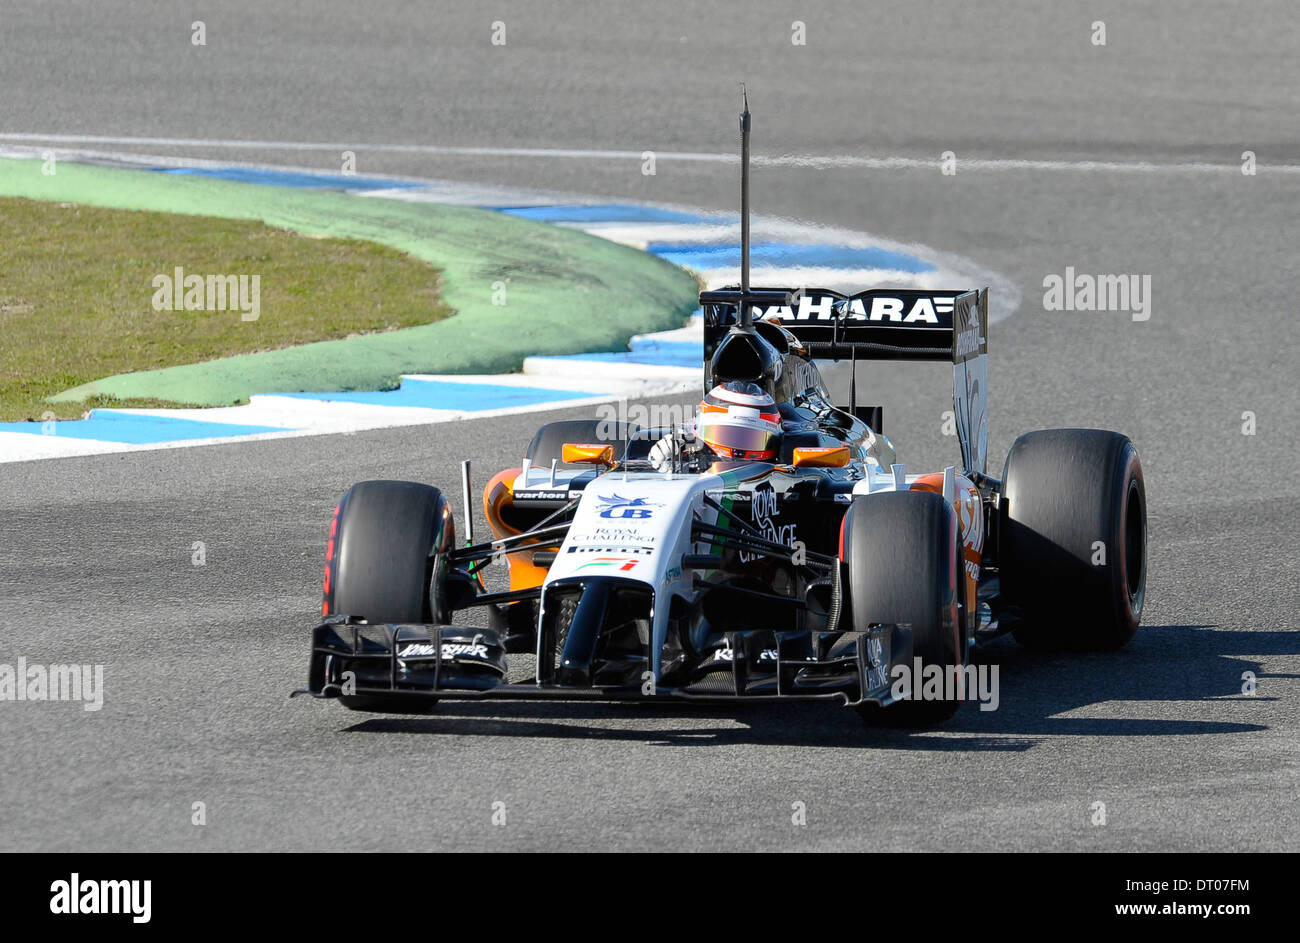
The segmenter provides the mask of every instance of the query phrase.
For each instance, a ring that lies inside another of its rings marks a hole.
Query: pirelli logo
[[[654,546],[627,546],[605,545],[575,545],[567,548],[567,553],[573,554],[594,553],[612,553],[649,555],[654,553]]]

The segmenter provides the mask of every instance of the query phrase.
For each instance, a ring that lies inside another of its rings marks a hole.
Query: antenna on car
[[[748,297],[750,288],[749,254],[750,246],[749,177],[749,163],[751,119],[744,82],[741,82],[742,100],[742,111],[740,115],[741,147],[741,278],[740,325],[742,330],[747,331],[752,329],[751,305]]]
[[[856,353],[857,349],[856,345],[850,345],[851,367],[849,386],[849,411],[856,419],[857,415],[856,380]]]
[[[750,135],[751,123],[745,86],[742,81],[742,111],[740,115],[741,145],[741,278],[739,287],[701,290],[699,300],[705,311],[706,326],[713,317],[721,324],[730,323],[730,327],[706,357],[705,381],[712,384],[720,378],[762,382],[772,389],[781,371],[781,354],[772,343],[755,330],[753,306],[757,304],[769,306],[790,306],[797,292],[787,289],[753,289],[750,285],[750,218],[749,195]],[[736,312],[736,322],[730,320],[732,310]]]

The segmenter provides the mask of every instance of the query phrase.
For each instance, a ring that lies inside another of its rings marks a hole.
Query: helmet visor
[[[698,434],[701,439],[723,458],[764,460],[775,459],[777,452],[780,428],[777,424],[756,417],[752,419],[738,417],[733,414],[707,412],[700,416]]]

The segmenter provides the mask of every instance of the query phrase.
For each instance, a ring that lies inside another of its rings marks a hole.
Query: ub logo
[[[639,519],[650,518],[653,513],[652,508],[663,506],[654,502],[650,502],[643,498],[627,499],[616,494],[611,496],[599,496],[602,506],[598,515],[603,518],[624,519]]]

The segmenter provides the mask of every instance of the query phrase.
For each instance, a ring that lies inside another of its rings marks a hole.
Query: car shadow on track
[[[1269,680],[1290,677],[1263,673],[1257,657],[1300,654],[1300,632],[1220,630],[1208,625],[1145,626],[1127,648],[1111,653],[1039,653],[1026,650],[1007,637],[976,651],[975,664],[998,668],[997,707],[988,711],[971,702],[941,727],[912,731],[865,727],[854,711],[822,703],[712,705],[562,702],[441,702],[429,716],[374,716],[347,726],[344,732],[604,740],[678,746],[730,744],[951,751],[1026,751],[1048,737],[1171,736],[1242,733],[1268,729],[1265,724],[1234,719],[1205,719],[1217,703],[1244,702],[1254,718],[1271,699],[1266,693]],[[1178,718],[1153,717],[1140,704],[1186,704]],[[1254,695],[1243,694],[1243,672],[1253,672],[1258,686]],[[1100,716],[1059,716],[1095,706]],[[1233,705],[1232,715],[1241,716],[1241,706]]]

